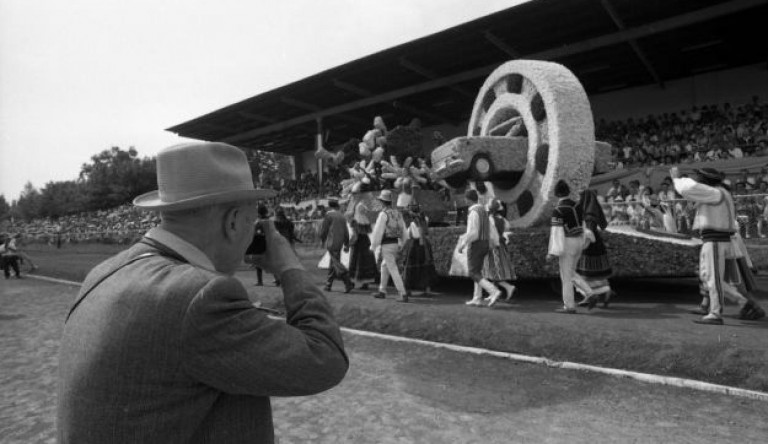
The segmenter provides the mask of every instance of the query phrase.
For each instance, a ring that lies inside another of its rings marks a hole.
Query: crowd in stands
[[[651,186],[641,184],[639,180],[632,180],[626,185],[617,179],[613,181],[612,187],[602,196],[598,197],[607,219],[611,225],[630,225],[646,229],[674,233],[690,234],[695,210],[694,205],[684,199],[675,191],[671,178],[666,178],[655,191]],[[756,237],[765,238],[768,233],[765,225],[768,221],[768,168],[757,170],[742,169],[739,175],[728,178],[724,182],[732,191],[736,213],[736,217],[742,237],[747,238]]]
[[[599,121],[596,126],[596,138],[611,143],[616,168],[648,167],[754,156],[768,156],[768,105],[755,96],[747,103],[732,107],[729,103],[696,107],[687,110],[622,121]],[[61,217],[57,220],[43,219],[26,223],[6,221],[0,222],[0,232],[24,233],[28,240],[62,244],[96,240],[128,244],[160,221],[157,216],[138,211],[129,204],[114,209]],[[609,193],[600,197],[607,215],[614,224],[631,224],[637,226],[664,228],[668,231],[685,232],[689,230],[693,209],[675,193],[670,181],[665,181],[657,191],[636,181],[626,186],[616,182]],[[347,167],[337,166],[324,173],[321,187],[317,174],[307,170],[296,179],[278,178],[265,180],[262,187],[276,189],[279,195],[268,203],[273,207],[283,206],[288,218],[296,222],[298,238],[312,242],[318,221],[324,217],[326,211],[320,199],[341,194],[343,180],[351,177]],[[768,171],[744,170],[739,175],[728,179],[736,200],[738,217],[746,237],[755,236],[765,237],[764,224],[768,215],[766,192],[768,188]],[[381,171],[377,170],[368,189],[372,191],[392,186],[392,182],[379,178]]]
[[[278,180],[268,181],[262,185],[266,188],[274,189],[278,191],[278,195],[275,199],[276,203],[290,204],[296,205],[303,201],[322,198],[331,195],[339,195],[341,191],[341,181],[349,177],[345,168],[334,168],[329,171],[324,173],[322,191],[320,188],[317,174],[308,170],[301,174],[299,178],[294,180],[282,178]]]
[[[758,156],[768,156],[768,103],[761,102],[757,95],[748,103],[732,107],[730,103],[706,105],[679,112],[665,113],[637,119],[630,118],[624,121],[608,121],[601,119],[596,126],[596,138],[611,144],[613,148],[613,159],[617,168],[632,168]]]

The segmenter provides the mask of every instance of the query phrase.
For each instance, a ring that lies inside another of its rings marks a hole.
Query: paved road
[[[339,387],[315,397],[275,399],[274,404],[276,428],[281,443],[325,442],[330,443],[619,442],[768,442],[768,424],[764,419],[768,410],[766,403],[640,383],[599,375],[519,364],[497,358],[482,357],[426,347],[344,335],[353,364],[347,377]],[[57,356],[62,319],[76,288],[30,280],[0,282],[0,428],[0,443],[53,442]]]

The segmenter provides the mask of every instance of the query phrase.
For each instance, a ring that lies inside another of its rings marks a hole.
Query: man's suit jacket
[[[288,322],[268,318],[263,312],[254,308],[239,280],[187,264],[161,245],[140,243],[96,267],[85,280],[82,292],[120,265],[143,254],[151,253],[118,270],[94,288],[77,307],[65,324],[60,354],[57,424],[60,443],[249,443],[274,442],[270,396],[304,396],[327,390],[340,382],[348,367],[340,332],[325,298],[304,270],[289,270],[281,274]]]
[[[343,214],[337,210],[332,210],[326,214],[320,231],[320,237],[329,251],[338,251],[347,246],[349,242],[349,233],[346,220]]]

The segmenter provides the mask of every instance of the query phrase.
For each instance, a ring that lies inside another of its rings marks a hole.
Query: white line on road
[[[656,384],[686,388],[702,391],[763,401],[768,402],[768,393],[709,383],[696,380],[623,370],[565,361],[557,361],[546,358],[514,353],[496,351],[487,349],[450,344],[366,331],[341,327],[342,331],[355,335],[392,341],[410,343],[460,352],[502,358],[514,361],[547,366],[547,367],[587,371]],[[81,283],[37,275],[26,275],[32,278],[51,282],[76,286],[80,287]],[[269,316],[274,319],[286,320],[282,317]]]
[[[62,284],[74,286],[81,286],[82,283],[73,281],[55,278],[44,276],[27,274],[26,277],[32,278],[49,282]]]

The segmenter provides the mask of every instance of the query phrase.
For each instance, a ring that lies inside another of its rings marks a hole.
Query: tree
[[[18,200],[16,203],[16,210],[21,218],[27,220],[31,220],[40,216],[41,200],[40,192],[35,188],[31,182],[27,182],[24,187]]]
[[[258,187],[265,186],[277,177],[278,169],[278,160],[275,153],[251,149],[247,151],[248,162],[251,168],[252,176],[254,184]]]
[[[40,216],[44,217],[57,218],[69,214],[77,213],[85,211],[87,192],[85,185],[74,181],[62,181],[60,182],[49,182],[41,191],[41,197]]]
[[[0,194],[0,221],[2,221],[10,218],[11,214],[11,208],[9,204],[6,200],[4,195]]]
[[[155,167],[157,161],[153,158],[138,158],[138,153],[132,146],[127,150],[122,150],[117,146],[91,157],[92,163],[82,165],[79,180],[85,184],[86,189],[85,210],[97,210],[111,208],[128,203],[136,196],[157,188]]]

